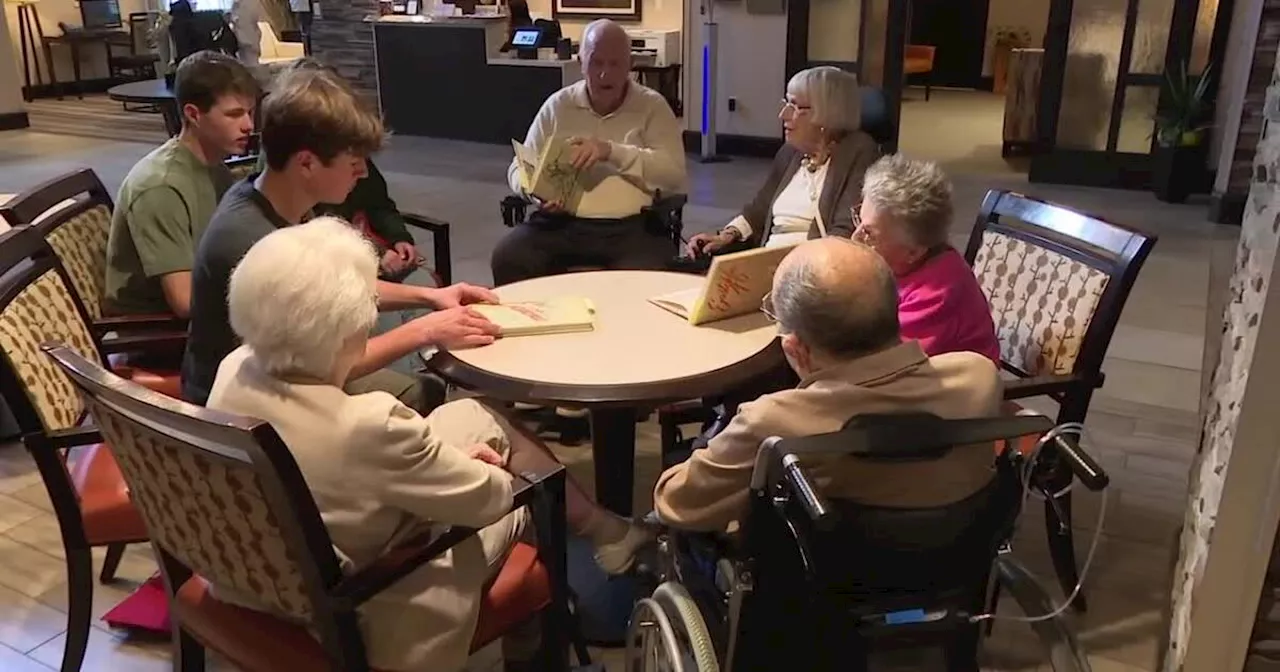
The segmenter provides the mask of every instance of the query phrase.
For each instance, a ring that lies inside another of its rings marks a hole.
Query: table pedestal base
[[[622,516],[630,516],[633,508],[634,470],[637,411],[633,408],[595,408],[590,411],[596,500],[602,506]]]

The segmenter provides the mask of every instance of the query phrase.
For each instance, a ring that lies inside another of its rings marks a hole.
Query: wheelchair
[[[635,604],[626,642],[627,671],[748,672],[780,669],[866,671],[872,654],[895,649],[941,648],[947,672],[976,672],[983,622],[993,613],[1001,588],[1011,595],[1029,618],[1055,672],[1088,672],[1091,668],[1071,629],[1044,589],[1009,553],[1010,540],[1027,487],[1028,460],[1051,459],[1071,469],[1088,488],[1106,488],[1108,476],[1070,439],[1063,437],[1043,415],[948,421],[928,414],[857,416],[839,432],[802,438],[765,440],[759,451],[750,488],[749,508],[734,538],[662,530],[656,553],[641,570],[653,592]],[[822,497],[798,462],[854,459],[896,463],[936,459],[953,449],[982,449],[1048,433],[1044,447],[1026,458],[1010,447],[994,458],[996,475],[988,485],[959,502],[935,508],[888,508]]]

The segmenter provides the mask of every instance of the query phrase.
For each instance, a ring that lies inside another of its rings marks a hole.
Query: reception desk
[[[499,52],[506,39],[506,17],[382,17],[374,22],[378,91],[381,112],[395,134],[498,143],[522,140],[544,100],[561,88],[582,78],[578,60],[520,60]]]

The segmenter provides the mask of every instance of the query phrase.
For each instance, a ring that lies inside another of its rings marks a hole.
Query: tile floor
[[[1162,237],[1136,286],[1109,352],[1107,385],[1096,395],[1089,418],[1090,449],[1113,477],[1103,534],[1087,582],[1091,608],[1087,615],[1073,618],[1097,672],[1137,672],[1156,668],[1166,606],[1174,536],[1180,522],[1188,468],[1196,446],[1202,359],[1208,317],[1216,324],[1221,304],[1215,301],[1230,265],[1235,232],[1205,223],[1203,205],[1173,206],[1156,202],[1149,194],[1027,184],[1016,176],[956,175],[955,237],[961,243],[988,188],[1016,189],[1065,203],[1156,233]],[[19,672],[58,669],[65,623],[65,576],[55,522],[35,468],[20,447],[0,446],[0,669]],[[497,213],[510,151],[501,147],[397,137],[378,161],[403,209],[427,212],[453,222],[455,272],[460,280],[488,282],[487,254],[503,231]],[[133,162],[150,149],[147,145],[23,132],[0,132],[0,192],[14,192],[74,168],[92,166],[113,192]],[[689,233],[710,229],[727,221],[754,191],[767,165],[762,160],[738,159],[719,165],[691,164],[691,204],[687,211]],[[104,672],[170,669],[165,642],[132,640],[96,621],[85,670]],[[1027,625],[1001,622],[986,646],[986,669],[1017,672],[1048,669]],[[95,587],[95,619],[154,570],[145,548],[132,548],[121,568],[121,585]],[[1016,555],[1052,585],[1039,507],[1030,507],[1018,535]],[[656,427],[644,426],[638,454],[637,509],[643,509],[657,471]],[[1078,499],[1079,553],[1082,561],[1097,522],[1101,498],[1085,492]],[[589,449],[558,446],[557,453],[578,473],[590,480]],[[623,669],[618,652],[601,652],[611,671]],[[473,669],[492,669],[492,651],[474,662]]]

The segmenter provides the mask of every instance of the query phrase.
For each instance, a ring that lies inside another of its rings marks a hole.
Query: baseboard
[[[780,138],[765,138],[753,136],[722,134],[716,134],[716,147],[718,152],[723,155],[768,158],[773,158],[782,147],[784,141]],[[701,149],[701,133],[686,130],[683,134],[683,140],[687,152],[698,153]]]
[[[110,78],[99,78],[95,79],[83,80],[78,84],[74,82],[60,82],[56,84],[42,84],[24,87],[22,91],[24,98],[30,100],[45,98],[53,98],[59,95],[65,96],[83,94],[104,93],[114,86],[125,82]]]
[[[0,131],[21,129],[29,127],[29,120],[28,113],[23,111],[8,113],[0,113]]]
[[[1248,196],[1244,193],[1234,192],[1214,192],[1210,195],[1208,220],[1217,223],[1237,226],[1241,225]]]

